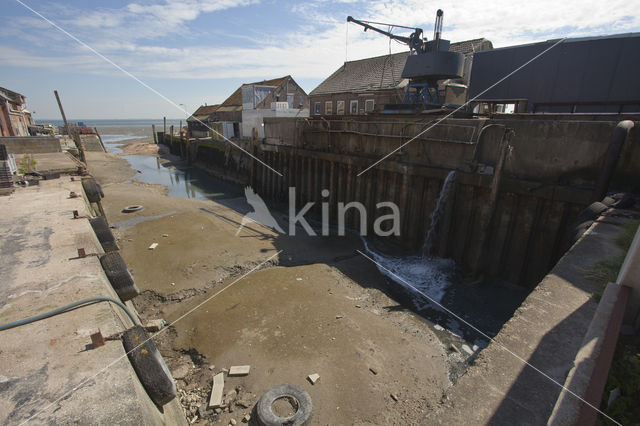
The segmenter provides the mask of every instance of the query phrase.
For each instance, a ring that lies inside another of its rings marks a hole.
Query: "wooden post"
[[[174,126],[172,124],[170,127],[170,142],[173,143]]]
[[[156,130],[155,124],[152,124],[152,128],[153,138],[155,144],[158,144],[158,142]]]
[[[179,133],[180,138],[182,141],[182,120],[180,120]]]
[[[84,147],[81,139],[79,134],[74,134],[72,135],[62,106],[58,92],[54,89],[54,93],[65,125],[65,129],[68,136],[71,136],[75,144],[79,154],[80,160],[84,163],[86,163],[86,159]]]
[[[163,117],[164,126],[163,131],[163,142],[167,143],[166,142],[166,136],[167,132],[166,123],[166,117]]]
[[[64,112],[59,95],[57,91],[58,90],[54,90],[54,93],[60,110],[63,120],[65,128],[65,129],[67,132],[67,134],[69,134],[68,129],[68,125],[65,113]]]
[[[94,127],[94,130],[104,151],[105,152],[107,152],[107,150],[97,129],[97,127]]]

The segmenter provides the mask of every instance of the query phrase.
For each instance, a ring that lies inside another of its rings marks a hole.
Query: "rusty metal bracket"
[[[105,345],[105,339],[102,334],[100,330],[97,331],[97,332],[90,335],[92,343],[93,349],[100,347]]]
[[[77,257],[69,258],[69,260],[73,260],[80,259],[92,256],[98,257],[102,255],[98,253],[86,253],[85,249],[83,248],[78,248],[77,251],[78,255]]]

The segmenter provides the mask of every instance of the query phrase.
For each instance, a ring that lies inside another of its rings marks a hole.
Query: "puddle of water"
[[[218,179],[196,168],[190,167],[176,157],[168,156],[169,160],[163,158],[144,155],[130,155],[123,156],[138,173],[131,179],[140,182],[163,185],[169,188],[171,197],[187,198],[199,200],[217,200],[241,197],[243,193],[242,188],[233,184]]]
[[[424,318],[437,325],[436,334],[446,346],[450,343],[460,344],[460,339],[467,342],[474,352],[485,347],[488,343],[486,336],[480,334],[463,321],[450,315],[443,307],[447,308],[463,319],[491,337],[495,336],[528,294],[528,289],[498,281],[489,282],[482,285],[471,285],[460,281],[453,260],[418,255],[397,257],[382,254],[370,247],[367,241],[363,239],[363,243],[368,254],[385,268],[378,267],[379,271],[395,282],[404,294],[398,294],[399,298],[408,304],[412,304],[414,309]]]
[[[132,168],[139,172],[131,179],[140,182],[163,185],[169,188],[169,196],[174,197],[201,200],[218,200],[235,198],[243,196],[243,190],[238,186],[213,177],[198,169],[191,167],[177,157],[169,155],[164,158],[147,155],[128,155],[121,157],[127,160]],[[140,136],[129,134],[103,134],[102,138],[108,151],[115,154],[120,154],[124,151],[117,146],[133,139],[139,139]]]
[[[119,154],[123,152],[118,146],[129,140],[140,138],[130,134],[101,134],[102,141],[107,149],[107,151],[115,154]]]

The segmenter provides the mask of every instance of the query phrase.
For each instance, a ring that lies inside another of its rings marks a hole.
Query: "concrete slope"
[[[587,269],[601,260],[621,255],[621,250],[614,241],[621,229],[618,225],[607,222],[597,222],[563,257],[546,277],[539,283],[488,347],[483,350],[475,362],[443,398],[443,404],[427,416],[422,423],[447,425],[460,424],[480,425],[489,424],[507,424],[512,425],[529,424],[546,424],[565,382],[566,376],[574,365],[574,361],[598,305],[593,296],[601,287],[585,277]]]

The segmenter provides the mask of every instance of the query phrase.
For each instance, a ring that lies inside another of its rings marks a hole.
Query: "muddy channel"
[[[356,251],[368,251],[358,235],[313,237],[300,233],[293,237],[281,234],[253,222],[239,230],[244,215],[251,210],[240,187],[219,180],[142,140],[124,140],[115,136],[106,138],[110,153],[88,153],[88,169],[102,185],[105,195],[103,205],[125,260],[142,294],[133,300],[143,320],[162,318],[172,325],[154,339],[176,379],[187,418],[195,423],[219,423],[240,422],[252,409],[260,395],[273,386],[284,383],[300,386],[310,394],[313,404],[312,424],[416,424],[441,400],[445,392],[488,341],[426,299],[390,277]],[[498,282],[493,289],[470,290],[463,286],[449,283],[439,299],[443,305],[453,306],[463,320],[478,321],[489,336],[495,335],[525,295],[522,291]],[[249,376],[224,378],[227,407],[218,412],[207,408],[213,375],[235,365],[252,365]],[[424,276],[417,259],[386,256],[387,264]],[[145,207],[136,213],[123,213],[121,209],[134,203]],[[273,217],[285,227],[285,213],[274,211]],[[321,378],[312,386],[306,376],[318,373]],[[444,278],[456,281],[455,267]],[[488,309],[487,303],[500,304],[501,309]],[[117,129],[127,139],[126,129]],[[495,300],[497,293],[505,300]]]

